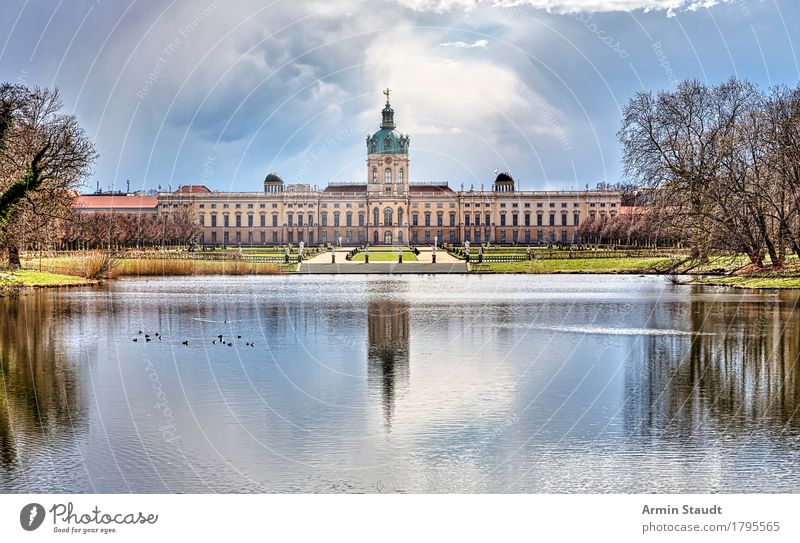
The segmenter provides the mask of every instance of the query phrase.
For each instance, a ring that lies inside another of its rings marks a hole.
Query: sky
[[[260,191],[266,173],[276,172],[288,183],[309,183],[323,189],[331,181],[367,181],[365,136],[378,130],[385,88],[389,87],[398,130],[411,137],[409,177],[410,181],[447,181],[452,188],[490,186],[496,170],[510,172],[523,190],[559,190],[624,181],[617,137],[622,107],[638,90],[669,90],[688,77],[715,84],[734,76],[762,85],[798,85],[797,27],[800,22],[800,2],[793,0],[436,0],[381,1],[293,0],[4,0],[0,26],[0,81],[59,88],[66,111],[75,114],[100,153],[85,190],[104,189],[169,189],[185,184],[204,184],[215,190]]]

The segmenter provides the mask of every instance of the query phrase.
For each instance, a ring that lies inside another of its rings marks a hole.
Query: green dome
[[[394,129],[383,128],[368,138],[367,145],[369,154],[377,153],[384,154],[408,154],[408,136],[404,136]]]
[[[367,150],[368,154],[407,154],[410,138],[406,135],[401,134],[395,130],[395,125],[393,116],[394,112],[387,99],[386,105],[382,111],[382,118],[381,129],[371,136],[367,136]]]

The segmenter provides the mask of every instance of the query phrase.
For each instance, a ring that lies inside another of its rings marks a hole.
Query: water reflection
[[[291,277],[158,279],[115,282],[102,289],[38,293],[0,303],[0,492],[374,492],[378,481],[386,492],[646,492],[787,491],[800,487],[800,382],[796,365],[800,350],[799,296],[671,286],[658,279],[596,276],[542,277],[318,277]],[[139,331],[160,332],[162,340],[132,342]],[[173,423],[178,439],[167,439],[162,428]],[[169,404],[169,417],[155,406],[163,400]],[[220,333],[228,338],[224,346],[214,341]]]
[[[64,358],[64,323],[68,313],[65,302],[59,297],[40,292],[18,298],[0,298],[0,376],[0,462],[2,469],[0,476],[7,480],[10,476],[25,479],[25,471],[39,461],[54,467],[61,460],[50,458],[52,450],[62,447],[72,449],[71,437],[84,431],[86,424],[86,409],[82,383],[85,378],[73,362]],[[57,482],[58,476],[54,471],[36,475]]]
[[[775,438],[797,433],[800,428],[800,381],[796,364],[800,353],[800,321],[796,310],[797,298],[784,295],[783,299],[735,302],[697,299],[688,302],[688,319],[693,335],[688,337],[649,337],[645,339],[644,356],[630,363],[626,381],[629,398],[626,420],[629,433],[681,440],[719,439],[735,435],[768,434]]]
[[[386,429],[390,431],[395,407],[396,395],[408,389],[409,381],[409,303],[386,300],[372,300],[368,302],[367,320],[368,360],[367,370],[370,389],[380,395],[384,412],[384,421]]]

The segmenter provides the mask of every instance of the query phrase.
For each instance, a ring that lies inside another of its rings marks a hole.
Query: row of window
[[[279,244],[278,231],[272,231],[269,236],[263,231],[259,232],[257,239],[253,232],[246,232],[244,237],[240,231],[234,232],[232,238],[229,231],[224,231],[220,237],[216,231],[212,231],[209,241],[202,234],[199,240],[201,244],[208,242],[213,244],[222,243],[227,244],[234,243],[238,244],[243,243],[252,244],[258,242],[262,244],[269,242],[273,244]],[[338,231],[334,232],[331,242],[341,242],[351,246],[356,240],[363,245],[366,241],[366,233],[362,230],[355,233],[347,229],[343,239]],[[478,229],[464,231],[464,240],[477,243],[491,242],[491,230],[487,228],[483,230]],[[301,231],[296,232],[288,231],[286,241],[293,243],[303,241],[310,244],[314,244],[314,233]],[[509,239],[514,243],[532,243],[532,232],[528,230],[523,231],[521,237],[519,231],[513,230]],[[425,243],[432,243],[433,233],[429,230],[425,230],[420,237],[420,231],[412,231],[411,236],[412,243],[419,243],[421,238]],[[498,234],[499,243],[505,243],[509,240],[507,231],[501,229]],[[570,240],[569,231],[563,229],[560,233],[560,241],[567,244]],[[545,242],[544,232],[539,229],[536,233],[536,242]],[[547,237],[548,242],[555,242],[557,238],[555,230],[550,230]],[[449,243],[457,242],[456,231],[449,230]],[[320,234],[320,243],[328,243],[327,231]],[[442,230],[438,230],[435,235],[439,242],[445,241]],[[577,232],[572,232],[571,241],[577,243],[580,239]],[[384,236],[384,242],[392,243],[391,233],[386,232]],[[379,234],[376,230],[373,234],[373,243],[378,244]],[[397,238],[397,243],[403,243],[403,233],[399,232]]]
[[[384,183],[392,183],[392,173],[390,168],[386,168],[384,172]],[[377,167],[373,167],[372,174],[372,182],[377,184],[378,180],[378,171]],[[404,171],[401,167],[398,173],[398,181],[401,185],[404,181]]]
[[[288,213],[286,225],[290,227],[297,226],[314,226],[314,218],[310,213],[304,221],[304,215]],[[383,215],[382,226],[403,225],[403,212],[402,208],[398,210],[398,223],[393,222],[394,211],[390,208],[385,208]],[[481,226],[481,215],[466,213],[464,217],[464,226]],[[379,210],[374,208],[372,226],[381,224]],[[364,213],[358,213],[358,227],[366,227],[366,217]],[[432,226],[431,222],[432,218],[431,213],[425,213],[423,217],[424,221],[423,225],[427,227]],[[354,226],[352,213],[345,213],[345,226]],[[444,213],[436,213],[436,226],[444,226]],[[563,212],[560,216],[560,226],[568,226],[568,214]],[[210,214],[210,224],[212,228],[218,226],[218,218],[217,214]],[[418,213],[412,213],[411,226],[420,226]],[[333,226],[341,226],[340,213],[336,212],[333,216]],[[518,214],[511,214],[511,226],[520,226]],[[278,215],[274,213],[271,217],[271,226],[276,227],[280,224]],[[580,213],[573,213],[572,226],[578,226],[580,222]],[[456,215],[452,212],[449,216],[449,227],[456,227]],[[243,227],[242,215],[238,214],[235,216],[235,227]],[[548,218],[548,226],[556,226],[556,215],[551,213]],[[523,226],[531,226],[531,213],[525,213]],[[536,214],[536,226],[544,226],[543,214]],[[254,215],[247,215],[246,227],[254,227]],[[230,215],[224,213],[222,226],[230,227]],[[328,214],[324,212],[321,216],[321,226],[328,226]],[[507,226],[507,215],[501,213],[499,226]],[[267,215],[260,215],[260,227],[267,227]],[[491,225],[491,214],[487,213],[484,217],[484,226]],[[199,222],[200,226],[205,226],[204,216],[200,216]]]

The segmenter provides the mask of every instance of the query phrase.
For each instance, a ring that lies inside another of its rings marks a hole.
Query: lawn
[[[533,273],[537,274],[556,273],[655,273],[669,268],[673,260],[668,258],[596,258],[582,259],[577,258],[573,259],[547,260],[475,264],[471,263],[469,268],[473,271],[489,273]]]
[[[41,271],[43,272],[28,270],[19,270],[14,272],[0,272],[0,283],[10,284],[25,287],[53,287],[83,285],[92,285],[97,283],[97,281],[71,275],[66,275]]]
[[[373,250],[369,252],[370,262],[397,262],[399,254],[394,251],[377,251]],[[404,262],[417,261],[416,255],[410,251],[403,251],[403,258]],[[364,262],[364,252],[359,252],[352,259],[353,262]]]

